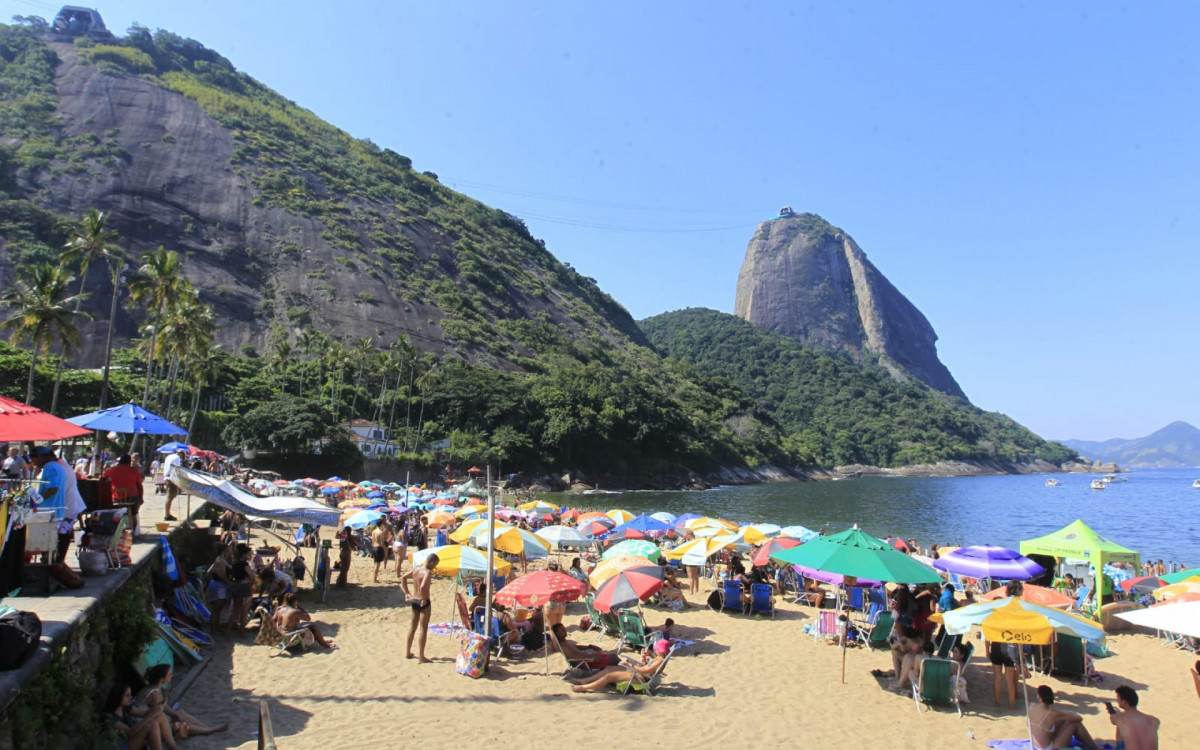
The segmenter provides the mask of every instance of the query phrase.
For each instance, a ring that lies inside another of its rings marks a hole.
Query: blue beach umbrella
[[[798,539],[802,542],[806,542],[818,536],[818,532],[803,526],[797,525],[783,527],[779,532],[778,536]]]
[[[327,487],[321,490],[321,494],[326,495],[332,495],[337,494],[341,491],[340,488],[332,487]]]
[[[684,513],[677,517],[674,523],[674,528],[679,529],[684,528],[688,522],[704,517],[699,514],[693,513]]]
[[[184,435],[188,431],[132,403],[128,403],[69,418],[67,421],[90,430],[128,434]]]
[[[188,450],[189,446],[187,444],[176,441],[172,441],[161,446],[155,451],[158,453],[173,453],[179,450]]]
[[[386,496],[382,491],[374,490],[366,494],[366,497],[371,499],[382,498]]]
[[[667,512],[657,512],[650,515],[650,517],[673,526],[677,520],[677,515]]]
[[[673,527],[669,524],[646,515],[642,514],[614,528],[611,533],[615,533],[622,530],[630,529],[646,533],[660,533],[670,531]]]
[[[364,510],[356,513],[348,518],[344,525],[354,528],[361,528],[376,524],[383,516],[382,512],[371,510]]]

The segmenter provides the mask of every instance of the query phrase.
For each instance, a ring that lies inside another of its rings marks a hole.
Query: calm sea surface
[[[1090,482],[1102,475],[1057,474],[1061,487],[1045,487],[1046,475],[926,478],[876,477],[820,482],[786,483],[722,488],[693,492],[628,492],[585,496],[555,495],[553,501],[576,507],[591,505],[599,510],[622,508],[634,513],[664,511],[679,514],[688,511],[743,522],[766,522],[840,531],[855,523],[872,535],[914,538],[924,547],[932,543],[964,545],[989,543],[1016,549],[1020,541],[1050,533],[1079,518],[1111,540],[1142,553],[1142,558],[1200,564],[1200,490],[1190,487],[1200,469],[1183,470],[1146,470],[1118,475],[1129,479],[1100,491],[1090,490]]]

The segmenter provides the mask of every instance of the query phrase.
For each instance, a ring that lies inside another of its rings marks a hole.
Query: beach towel
[[[1031,744],[1028,739],[1012,739],[1008,740],[995,740],[987,742],[986,745],[997,750],[1030,750]],[[1108,743],[1098,743],[1103,750],[1114,750],[1113,746]],[[1082,747],[1082,745],[1077,739],[1073,739],[1072,744],[1068,747]]]
[[[444,636],[449,635],[453,635],[457,632],[464,629],[461,623],[451,622],[444,622],[440,623],[433,623],[428,626],[428,631],[430,634]]]
[[[485,671],[489,647],[488,639],[481,635],[470,631],[462,630],[457,635],[460,651],[455,664],[455,672],[477,679],[482,677]]]

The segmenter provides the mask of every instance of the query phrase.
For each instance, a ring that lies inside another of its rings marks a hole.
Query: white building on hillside
[[[396,453],[396,446],[392,444],[388,438],[385,426],[363,419],[357,419],[341,424],[347,429],[350,438],[364,455],[368,457],[394,457]]]

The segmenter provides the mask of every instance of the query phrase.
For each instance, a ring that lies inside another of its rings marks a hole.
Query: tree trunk
[[[198,383],[194,390],[190,417],[188,423],[187,430],[187,434],[185,438],[185,442],[190,443],[190,435],[194,427],[194,422],[197,415],[202,387]]]
[[[59,358],[52,398],[51,408],[49,413],[54,415],[56,411],[61,382],[65,366],[66,346],[65,340],[60,347]],[[77,316],[81,306],[82,296],[86,288],[86,278],[87,266],[85,265],[81,270],[80,286],[77,294],[77,298],[74,305],[74,312]]]
[[[28,377],[27,390],[26,405],[31,405],[33,393],[34,376],[38,350],[40,346],[41,336],[39,335],[34,337],[33,347],[31,354],[31,363]]]

